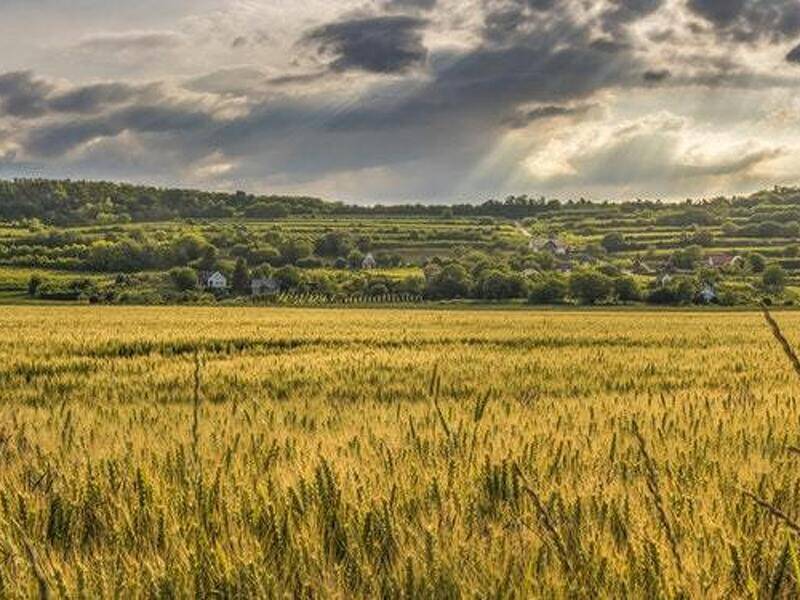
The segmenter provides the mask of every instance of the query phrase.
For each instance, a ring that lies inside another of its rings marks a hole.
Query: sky
[[[800,182],[800,0],[136,0],[0,0],[0,176],[107,179],[168,186],[316,196],[356,203],[477,202],[510,194],[598,200],[665,199],[737,194]]]

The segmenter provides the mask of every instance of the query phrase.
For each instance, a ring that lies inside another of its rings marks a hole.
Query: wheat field
[[[797,375],[759,312],[581,312],[65,307],[5,307],[0,318],[0,597],[136,597],[461,598],[601,597],[668,598],[792,597],[800,593],[796,516],[800,517],[800,418]],[[800,342],[800,314],[781,312],[774,316],[792,343]]]

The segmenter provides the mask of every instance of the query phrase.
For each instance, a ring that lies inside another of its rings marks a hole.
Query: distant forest
[[[764,204],[772,206],[776,221],[797,220],[800,206],[800,188],[779,187],[748,196],[727,198],[723,197],[677,203],[654,201],[613,202],[593,203],[583,199],[562,201],[524,195],[510,196],[502,200],[489,200],[480,204],[431,205],[417,204],[363,206],[332,202],[313,197],[266,195],[254,195],[239,191],[234,193],[210,192],[182,189],[170,189],[106,182],[34,179],[17,179],[12,181],[0,181],[0,220],[7,221],[38,219],[50,225],[65,226],[135,222],[153,222],[180,219],[216,219],[221,218],[266,219],[306,216],[377,216],[464,217],[487,216],[520,219],[556,212],[563,207],[577,207],[609,217],[647,211],[650,215],[663,213],[662,220],[672,220],[675,226],[710,225],[736,212]],[[783,215],[781,207],[790,211]]]

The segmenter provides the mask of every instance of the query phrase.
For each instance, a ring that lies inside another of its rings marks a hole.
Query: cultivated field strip
[[[423,597],[794,597],[799,591],[795,538],[788,521],[800,515],[800,413],[797,376],[759,313],[446,311],[171,308],[8,308],[0,309],[0,475],[0,597],[56,596]],[[800,313],[774,315],[791,342],[800,346]]]

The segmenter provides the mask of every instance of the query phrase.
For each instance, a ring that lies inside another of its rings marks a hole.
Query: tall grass
[[[248,309],[7,308],[1,314],[8,333],[0,343],[0,597],[337,597],[342,598],[595,597],[793,597],[799,588],[795,525],[800,514],[800,413],[795,372],[758,313],[565,313]],[[791,348],[800,315],[781,313],[782,334]]]

